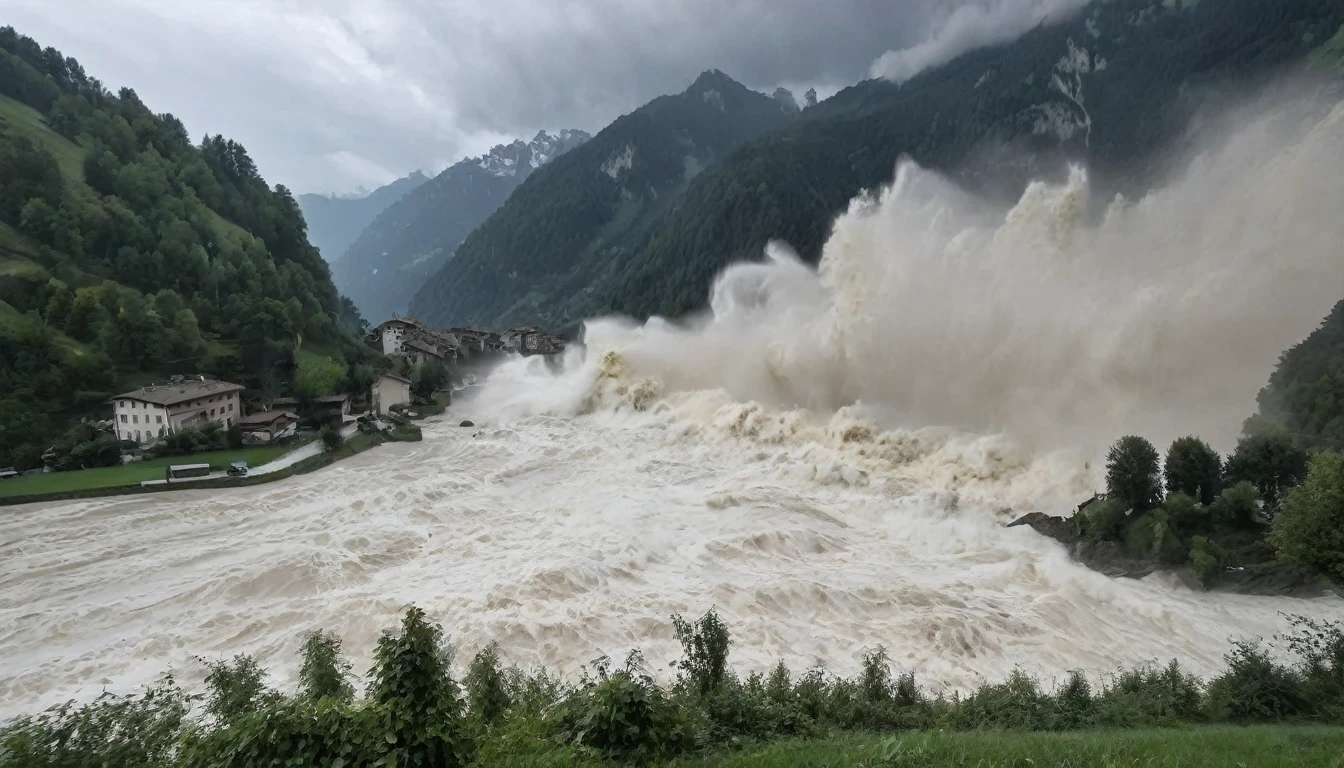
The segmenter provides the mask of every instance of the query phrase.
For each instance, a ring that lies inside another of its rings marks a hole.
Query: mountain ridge
[[[309,238],[329,264],[340,258],[363,230],[378,214],[412,190],[429,181],[429,177],[417,170],[388,184],[360,195],[310,194],[299,195],[297,199],[309,228]]]
[[[527,291],[518,291],[517,276],[527,274],[552,284],[559,291],[583,291],[594,266],[605,259],[618,258],[642,240],[655,215],[700,173],[722,159],[744,140],[791,120],[797,110],[789,111],[780,101],[747,88],[718,69],[702,72],[683,92],[661,96],[615,120],[583,146],[546,167],[523,183],[509,200],[463,241],[455,258],[437,271],[411,301],[410,313],[433,325],[479,324],[505,326],[530,315]],[[490,297],[490,309],[462,299],[467,296]]]
[[[506,200],[515,188],[540,168],[588,140],[588,133],[573,129],[561,129],[553,134],[542,129],[529,142],[521,139],[498,145],[482,155],[461,160],[380,211],[333,263],[333,276],[339,288],[350,297],[365,317],[376,323],[397,313],[405,313],[412,294],[420,284],[452,255],[460,242]]]

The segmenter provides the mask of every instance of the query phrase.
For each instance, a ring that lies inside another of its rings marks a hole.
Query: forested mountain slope
[[[410,313],[434,325],[479,324],[504,327],[530,320],[556,321],[558,297],[582,296],[646,239],[653,220],[699,175],[747,140],[796,118],[797,107],[751,90],[717,70],[703,73],[684,93],[661,97],[614,122],[585,145],[559,159],[523,183],[502,208],[466,238],[450,261],[414,296]]]
[[[613,311],[639,316],[680,314],[704,304],[713,275],[729,262],[758,259],[767,240],[782,237],[815,262],[833,219],[860,190],[888,183],[900,155],[958,174],[966,184],[1006,193],[1020,192],[1022,181],[1067,159],[1085,162],[1101,185],[1124,189],[1141,183],[1148,166],[1181,137],[1195,108],[1245,91],[1249,82],[1322,51],[1344,22],[1344,4],[1331,0],[1268,3],[1257,0],[1159,4],[1141,0],[1098,0],[1065,21],[1036,29],[1007,45],[973,51],[900,85],[871,80],[844,90],[783,127],[748,143],[697,177],[672,202],[663,197],[655,220],[622,230],[616,242],[593,245],[593,213],[537,183],[467,241],[462,259],[416,297],[415,311],[440,320],[574,325],[583,318]],[[525,234],[531,221],[548,221],[545,238]],[[576,174],[576,179],[595,184],[595,174]],[[576,172],[593,160],[573,158]]]
[[[591,138],[583,131],[563,130],[554,135],[540,131],[530,142],[519,141],[494,147],[488,154],[459,162],[396,201],[374,219],[342,255],[332,259],[334,276],[340,290],[354,301],[361,313],[375,323],[406,311],[414,294],[454,253],[461,241],[506,201],[511,193],[535,171]]]
[[[298,202],[308,226],[310,241],[330,264],[339,258],[378,214],[410,192],[429,180],[422,172],[417,171],[362,196],[343,196],[312,194],[298,195]]]
[[[107,398],[118,390],[181,373],[210,373],[262,391],[286,391],[299,345],[320,348],[352,369],[371,359],[358,337],[361,321],[352,304],[338,295],[325,262],[307,239],[304,220],[292,194],[282,186],[269,187],[241,145],[215,135],[194,146],[184,125],[170,114],[155,114],[128,88],[112,94],[73,60],[6,27],[0,29],[0,318],[0,466],[30,467],[74,419],[104,413]]]

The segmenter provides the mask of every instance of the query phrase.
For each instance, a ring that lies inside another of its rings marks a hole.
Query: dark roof
[[[135,400],[163,406],[167,406],[204,397],[216,396],[242,390],[243,386],[221,381],[207,380],[205,381],[189,381],[165,385],[150,385],[134,391],[117,395],[113,400]]]
[[[382,378],[390,378],[407,384],[411,383],[410,379],[395,372],[390,371],[382,374]]]
[[[403,346],[421,351],[438,356],[443,356],[443,352],[437,347],[418,338],[414,338],[403,343]]]
[[[287,418],[295,420],[299,419],[294,413],[282,410],[272,410],[239,417],[237,423],[241,426],[269,426],[283,418]]]

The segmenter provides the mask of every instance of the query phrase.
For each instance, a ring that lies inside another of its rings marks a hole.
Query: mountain
[[[554,326],[573,319],[558,311],[561,297],[584,297],[589,285],[617,266],[647,240],[652,222],[704,171],[721,161],[746,140],[787,123],[798,110],[737,83],[720,71],[707,71],[682,93],[660,97],[612,123],[584,145],[529,178],[490,219],[469,235],[452,258],[416,293],[410,307],[413,316],[439,326],[477,324],[504,327],[535,319]]]
[[[1344,445],[1344,300],[1341,300],[1316,330],[1305,340],[1284,353],[1268,384],[1258,395],[1259,415],[1247,424],[1252,430],[1257,422],[1266,421],[1286,426],[1292,433],[1302,438],[1315,439],[1326,447],[1338,449]]]
[[[0,358],[0,467],[36,468],[50,446],[58,467],[120,462],[116,439],[80,423],[101,418],[112,395],[179,374],[207,374],[243,385],[256,394],[288,392],[300,361],[329,357],[337,378],[368,379],[378,359],[361,341],[361,319],[351,303],[338,295],[326,264],[308,239],[304,217],[294,196],[283,185],[268,186],[243,146],[216,134],[193,146],[187,128],[171,114],[153,112],[129,87],[112,94],[76,61],[7,27],[0,27]]]
[[[338,286],[372,322],[378,322],[397,313],[404,314],[416,289],[450,258],[466,236],[504,203],[512,192],[536,170],[587,141],[591,137],[583,131],[565,129],[554,135],[541,131],[529,142],[517,140],[510,144],[496,146],[486,155],[461,161],[403,196],[376,216],[341,256],[333,261],[333,273]]]
[[[351,196],[305,194],[298,196],[298,202],[308,226],[310,240],[329,263],[338,259],[380,212],[430,179],[418,170],[411,174],[368,193]]]
[[[588,147],[521,188],[512,201],[462,245],[458,257],[415,297],[412,312],[432,321],[569,326],[586,317],[615,311],[639,317],[681,314],[704,305],[713,276],[731,261],[758,260],[768,239],[782,238],[815,263],[834,219],[858,192],[889,182],[899,157],[907,154],[922,165],[946,170],[985,194],[1018,194],[1025,180],[1071,161],[1086,162],[1098,186],[1133,192],[1166,153],[1177,147],[1201,104],[1233,99],[1250,85],[1308,57],[1338,62],[1344,7],[1338,0],[1182,2],[1154,3],[1149,0],[1098,0],[1055,23],[1039,27],[1008,44],[975,50],[898,85],[881,79],[859,83],[804,111],[795,119],[775,124],[681,186],[658,190],[657,201],[628,184],[605,183],[592,169],[622,158],[621,145],[598,136]],[[628,207],[637,207],[634,226],[626,225]]]

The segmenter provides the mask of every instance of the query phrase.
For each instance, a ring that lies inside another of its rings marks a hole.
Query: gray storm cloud
[[[508,139],[544,128],[576,127],[593,132],[658,95],[684,90],[702,70],[718,68],[756,89],[817,87],[824,95],[868,76],[878,58],[900,73],[936,63],[1011,29],[1026,30],[1051,8],[1077,4],[1066,0],[969,0],[964,7],[941,0],[735,0],[688,0],[671,4],[660,0],[443,0],[288,0],[193,0],[6,0],[3,22],[74,57],[111,87],[132,86],[152,108],[182,117],[194,135],[222,132],[247,146],[268,179],[308,192],[378,185],[417,168],[435,170]]]

